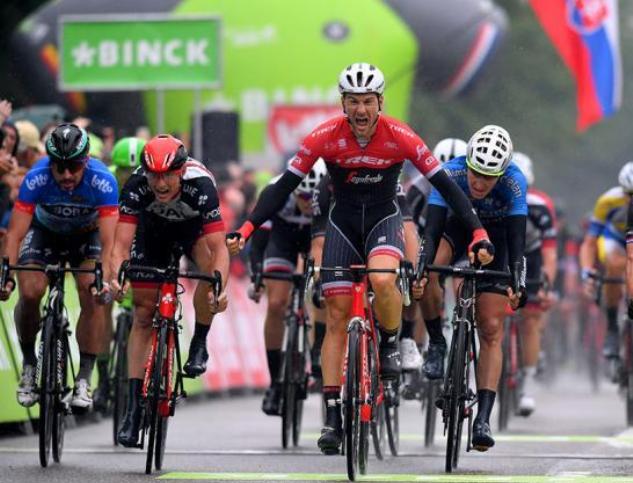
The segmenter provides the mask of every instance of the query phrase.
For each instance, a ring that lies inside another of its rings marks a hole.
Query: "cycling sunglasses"
[[[71,161],[63,160],[57,160],[53,162],[57,172],[62,175],[67,169],[71,174],[74,174],[81,170],[86,164],[87,158],[76,160]]]
[[[298,198],[299,198],[305,201],[309,201],[312,200],[313,196],[313,194],[309,192],[298,192],[297,194]]]

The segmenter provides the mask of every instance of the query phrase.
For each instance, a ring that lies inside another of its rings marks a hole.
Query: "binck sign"
[[[214,17],[127,16],[61,16],[59,24],[60,60],[59,86],[61,91],[84,90],[127,90],[176,88],[220,87],[221,82],[221,50],[220,46],[221,28],[219,19]]]

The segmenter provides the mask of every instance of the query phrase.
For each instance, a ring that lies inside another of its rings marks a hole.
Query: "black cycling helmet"
[[[89,140],[87,132],[83,129],[72,123],[64,123],[56,127],[51,133],[46,143],[46,150],[52,161],[83,161],[88,157],[89,151]]]

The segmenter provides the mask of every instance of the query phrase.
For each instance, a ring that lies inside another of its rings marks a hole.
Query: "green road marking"
[[[523,435],[497,434],[494,440],[502,442],[551,443],[561,442],[564,443],[591,443],[595,444],[602,443],[633,443],[633,436],[629,435],[625,436],[613,436],[581,435],[535,435],[527,434]],[[421,434],[404,434],[400,433],[400,440],[407,441],[422,441],[425,437]],[[315,441],[321,434],[313,433],[306,433],[301,436]],[[440,437],[436,442],[441,443],[444,439]]]
[[[392,474],[374,474],[374,475],[357,476],[357,481],[384,481],[407,482],[466,483],[598,483],[633,483],[633,477],[619,476],[599,476],[566,474],[558,476],[527,475],[521,476],[507,475],[448,475],[444,474],[432,475]],[[159,476],[159,480],[200,480],[259,481],[348,481],[347,475],[341,474],[301,473],[214,473],[192,472],[172,472]]]

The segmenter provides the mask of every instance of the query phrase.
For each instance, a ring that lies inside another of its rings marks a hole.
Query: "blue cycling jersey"
[[[467,180],[468,169],[465,155],[454,159],[444,164],[443,168],[452,180],[456,182],[459,186],[468,196],[479,218],[483,224],[494,222],[512,215],[527,215],[528,211],[527,200],[527,182],[522,172],[514,163],[510,163],[506,171],[498,180],[491,192],[484,199],[475,199],[471,196]],[[448,208],[446,201],[434,187],[430,195],[428,203]]]
[[[26,175],[21,185],[15,208],[19,210],[34,214],[34,220],[52,232],[65,235],[93,230],[97,228],[97,217],[102,216],[109,216],[117,213],[118,206],[118,186],[115,178],[101,161],[93,158],[89,159],[82,179],[78,186],[72,191],[63,190],[52,176],[50,162],[48,157],[44,157],[33,166]]]

